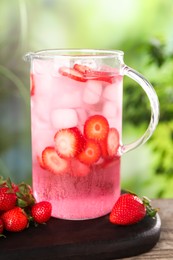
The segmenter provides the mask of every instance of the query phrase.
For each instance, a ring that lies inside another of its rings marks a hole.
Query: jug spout
[[[24,61],[29,62],[31,62],[32,58],[34,54],[33,52],[30,52],[26,53],[23,57]]]

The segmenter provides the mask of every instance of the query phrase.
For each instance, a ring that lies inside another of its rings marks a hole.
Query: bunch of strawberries
[[[51,203],[46,201],[42,201],[37,203],[33,195],[31,187],[27,184],[21,183],[17,185],[11,182],[10,178],[5,180],[1,175],[0,177],[0,236],[3,236],[4,231],[17,232],[21,231],[27,228],[32,223],[36,225],[44,223],[48,221],[51,216],[52,208]]]

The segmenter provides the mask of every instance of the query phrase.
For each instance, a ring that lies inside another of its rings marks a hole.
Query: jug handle
[[[129,144],[122,145],[119,150],[120,155],[122,155],[127,152],[132,150],[143,144],[150,138],[154,131],[158,123],[159,119],[159,103],[157,95],[153,87],[150,83],[143,75],[139,73],[135,70],[126,65],[125,64],[122,68],[122,74],[127,76],[129,77],[138,83],[143,89],[147,95],[150,103],[151,111],[151,117],[150,122],[147,129],[143,135],[140,138],[133,142]]]

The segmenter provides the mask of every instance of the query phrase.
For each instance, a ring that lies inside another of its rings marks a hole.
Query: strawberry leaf
[[[4,234],[0,234],[0,238],[1,237],[7,238],[6,237]]]

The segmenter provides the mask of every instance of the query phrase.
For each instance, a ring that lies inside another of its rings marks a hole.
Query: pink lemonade
[[[76,62],[65,65],[58,61],[52,59],[48,60],[44,59],[34,59],[31,71],[31,108],[32,130],[32,152],[33,174],[33,185],[34,195],[37,201],[46,200],[52,202],[52,216],[59,218],[73,220],[79,220],[96,218],[105,215],[109,213],[120,194],[120,157],[118,152],[121,142],[122,102],[122,78],[116,70],[106,65],[96,68],[96,64],[89,66],[84,66]]]

